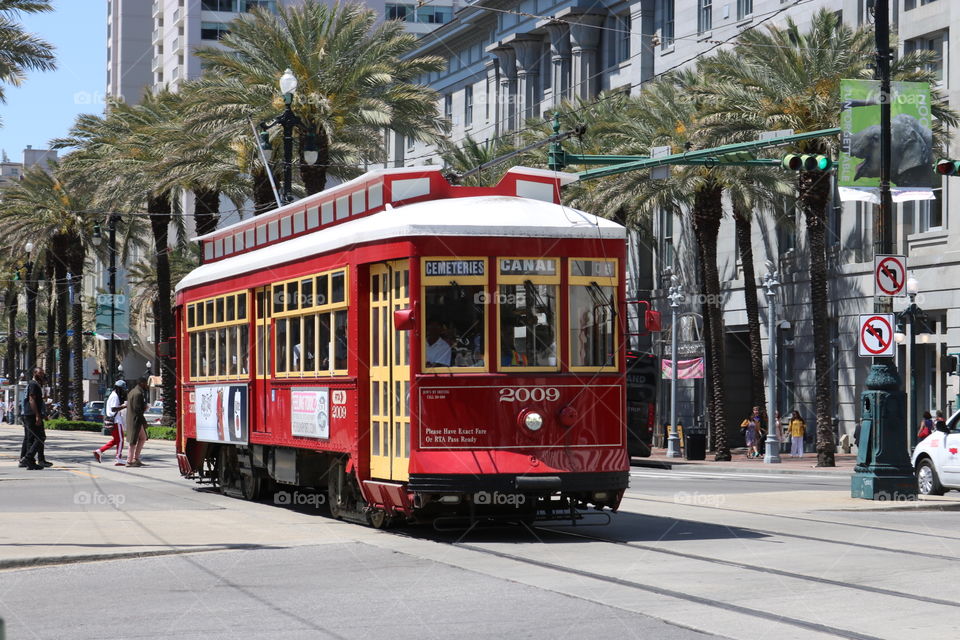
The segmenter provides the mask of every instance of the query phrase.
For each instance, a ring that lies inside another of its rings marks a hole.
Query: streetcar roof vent
[[[266,213],[198,237],[204,262],[213,262],[280,243],[352,220],[417,202],[442,199],[492,195],[510,196],[534,199],[559,204],[561,187],[578,179],[572,174],[525,167],[512,167],[494,187],[469,187],[452,185],[444,176],[441,167],[420,166],[403,168],[373,170],[351,180]]]

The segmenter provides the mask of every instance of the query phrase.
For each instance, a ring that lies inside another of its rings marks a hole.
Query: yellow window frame
[[[567,313],[569,317],[571,313],[570,305],[572,300],[570,289],[575,286],[590,286],[594,284],[600,287],[612,287],[615,297],[617,293],[619,280],[618,259],[614,258],[569,257],[568,262]],[[618,372],[620,367],[619,352],[620,321],[619,313],[612,309],[613,319],[614,361],[613,365],[589,366],[573,366],[574,342],[574,335],[568,331],[568,351],[569,357],[568,370],[572,372]],[[574,274],[577,261],[586,262],[612,264],[614,276],[592,276],[578,275]]]
[[[198,334],[197,342],[204,345],[203,352],[207,360],[207,374],[212,369],[214,375],[199,375],[203,369],[198,350],[197,367],[197,376],[189,375],[193,372],[188,370],[188,374],[191,381],[201,382],[227,380],[245,380],[249,375],[251,363],[247,363],[247,374],[241,374],[241,355],[243,351],[240,342],[241,331],[237,328],[237,339],[232,347],[227,346],[225,356],[225,368],[229,372],[232,356],[237,355],[237,374],[218,373],[220,346],[218,338],[218,331],[223,328],[228,336],[225,342],[229,342],[230,328],[248,325],[250,321],[252,298],[246,288],[228,293],[201,299],[188,303],[188,319],[190,307],[194,309],[194,325],[188,327],[187,343],[192,353],[193,346],[189,335]],[[206,306],[210,302],[214,309],[214,322],[206,322]],[[224,321],[216,322],[216,310],[218,301],[224,307]],[[233,299],[233,320],[227,320],[228,299]],[[244,308],[244,318],[238,320],[240,308]],[[242,295],[244,304],[239,304]],[[249,359],[249,347],[246,354]]]
[[[425,305],[426,286],[450,286],[451,281],[456,281],[458,285],[472,286],[481,285],[488,301],[489,263],[488,257],[472,256],[425,256],[420,259],[420,296],[421,304]],[[489,313],[485,310],[482,332],[484,345],[483,366],[459,367],[452,366],[446,367],[426,367],[426,311],[425,307],[419,322],[420,336],[420,353],[421,371],[433,374],[438,373],[458,374],[463,373],[478,373],[490,371],[490,350],[488,337]],[[452,262],[465,261],[481,262],[483,266],[483,275],[426,275],[428,261],[448,261]]]
[[[523,284],[530,282],[535,285],[540,284],[556,286],[557,296],[556,331],[557,336],[562,335],[563,330],[561,309],[564,299],[561,283],[561,272],[562,264],[560,258],[505,256],[500,256],[495,259],[497,265],[495,291],[494,297],[497,299],[496,312],[497,331],[496,336],[498,362],[502,351],[502,329],[500,307],[500,286]],[[502,260],[537,260],[552,261],[555,265],[554,274],[550,275],[546,274],[517,274],[501,275]],[[555,336],[556,350],[556,366],[515,366],[498,364],[498,370],[506,372],[555,372],[560,370],[561,364],[560,341]]]

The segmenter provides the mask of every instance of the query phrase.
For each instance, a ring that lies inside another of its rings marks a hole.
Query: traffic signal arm
[[[743,164],[780,165],[781,160],[744,160],[732,162],[723,162],[719,159],[725,155],[786,145],[805,140],[836,135],[841,132],[840,128],[831,128],[776,138],[727,145],[654,158],[648,158],[622,162],[609,167],[584,171],[577,174],[579,180],[584,180],[614,175],[630,171],[646,169],[665,165],[698,164],[709,166],[724,164]],[[569,158],[573,158],[573,154],[564,154]],[[593,158],[600,158],[604,156],[593,156]],[[600,162],[591,162],[592,165]]]

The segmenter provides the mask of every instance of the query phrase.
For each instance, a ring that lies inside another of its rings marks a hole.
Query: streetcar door
[[[271,352],[270,343],[271,336],[270,325],[271,303],[270,286],[256,289],[255,298],[254,323],[255,321],[254,344],[255,371],[250,426],[250,431],[256,433],[269,433],[267,416],[269,385],[271,367],[270,356]]]
[[[409,283],[409,261],[403,260],[370,265],[370,419],[371,477],[401,481],[408,480],[410,449],[410,421],[409,400],[410,392],[409,331],[396,331],[393,320],[394,311],[407,308],[410,302]]]

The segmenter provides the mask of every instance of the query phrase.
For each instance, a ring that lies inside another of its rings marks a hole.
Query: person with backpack
[[[33,369],[33,377],[28,384],[25,396],[22,403],[21,411],[25,432],[21,458],[18,465],[31,470],[39,470],[53,465],[45,459],[44,451],[45,435],[44,423],[45,415],[45,405],[43,395],[43,385],[46,381],[45,372],[40,366]]]
[[[925,411],[917,434],[917,438],[918,442],[923,440],[933,432],[934,424],[930,411]]]
[[[127,406],[124,401],[126,382],[121,379],[115,382],[114,388],[107,400],[105,407],[104,425],[111,429],[111,441],[93,452],[95,458],[100,464],[102,454],[115,446],[117,447],[115,462],[115,466],[124,466],[123,457],[125,429],[125,410]]]

